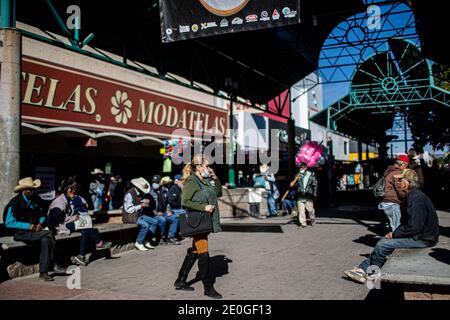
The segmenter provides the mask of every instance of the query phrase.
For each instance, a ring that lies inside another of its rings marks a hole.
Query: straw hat
[[[131,184],[141,191],[142,193],[147,194],[150,192],[150,185],[148,181],[142,177],[140,177],[131,180]]]
[[[161,183],[160,181],[161,186],[168,185],[166,184],[170,184],[174,181],[168,176],[164,176],[163,178],[162,176]]]
[[[266,164],[264,164],[260,166],[260,172],[263,173],[267,173],[265,172],[269,171],[270,167]]]
[[[18,185],[14,188],[14,192],[17,192],[15,193],[28,189],[35,189],[40,187],[41,185],[41,181],[38,179],[34,180],[30,177],[27,177],[20,180],[19,179]]]
[[[95,167],[94,171],[91,172],[92,175],[103,174],[105,173],[100,169],[96,168]]]

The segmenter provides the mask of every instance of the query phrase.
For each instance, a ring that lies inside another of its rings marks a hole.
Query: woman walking
[[[209,213],[212,219],[213,233],[221,232],[218,203],[217,198],[222,196],[222,187],[220,182],[214,172],[209,166],[210,161],[199,154],[193,158],[192,164],[187,164],[183,170],[183,176],[182,207],[188,211],[201,211]],[[208,233],[193,236],[192,248],[187,249],[187,253],[174,285],[176,290],[183,290],[190,291],[195,290],[186,283],[189,272],[197,259],[198,259],[199,274],[204,286],[204,294],[210,298],[221,299],[222,297],[215,289],[213,285],[215,280],[211,268],[211,263],[208,248]]]

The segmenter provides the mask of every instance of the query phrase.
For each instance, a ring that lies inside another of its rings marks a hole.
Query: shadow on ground
[[[222,224],[222,231],[229,232],[245,232],[266,233],[283,233],[283,231],[281,225],[277,224],[242,224],[236,223],[238,224]]]
[[[446,264],[450,265],[450,250],[442,248],[434,248],[436,249],[432,249],[432,251],[429,255],[438,261]]]
[[[229,266],[228,268],[229,263],[232,263],[232,260],[228,258],[224,255],[218,255],[210,258],[211,263],[212,273],[215,278],[221,277],[228,274],[229,272]],[[187,282],[189,286],[201,281],[201,279],[199,273],[197,272],[196,276],[191,280]]]

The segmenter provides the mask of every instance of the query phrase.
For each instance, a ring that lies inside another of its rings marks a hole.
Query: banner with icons
[[[162,41],[169,42],[242,31],[252,30],[276,27],[300,23],[300,0],[159,0]]]

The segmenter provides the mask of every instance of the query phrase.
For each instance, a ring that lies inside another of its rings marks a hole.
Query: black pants
[[[22,241],[29,244],[34,244],[39,243],[40,247],[40,261],[39,270],[41,273],[45,272],[52,271],[54,264],[54,252],[56,241],[51,231],[41,231],[37,232],[27,231],[19,231],[14,237],[14,241]]]

